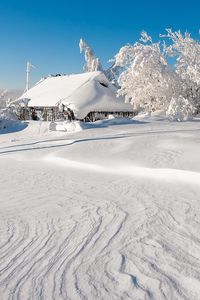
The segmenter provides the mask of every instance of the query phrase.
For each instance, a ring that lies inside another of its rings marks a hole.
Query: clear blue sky
[[[0,5],[0,88],[25,88],[25,69],[26,61],[29,60],[38,68],[32,71],[32,84],[43,76],[52,73],[74,73],[82,71],[82,67],[84,63],[84,56],[80,55],[78,45],[80,37],[83,37],[93,48],[106,68],[108,59],[112,58],[122,45],[129,43],[134,43],[139,37],[141,31],[146,30],[155,40],[158,39],[159,33],[163,33],[165,29],[170,27],[175,30],[181,29],[183,31],[187,30],[192,33],[192,37],[199,38],[198,31],[200,28],[200,1],[196,0],[140,1],[129,0],[119,1],[115,1],[103,0],[99,1],[63,0],[1,0]]]

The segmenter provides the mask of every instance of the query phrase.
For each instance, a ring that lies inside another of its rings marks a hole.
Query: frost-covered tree
[[[179,97],[174,97],[172,98],[167,111],[166,114],[170,120],[175,121],[184,121],[192,119],[193,114],[195,109],[193,103],[188,100],[182,96],[177,96]]]
[[[190,33],[186,33],[182,34],[179,30],[174,32],[170,29],[166,29],[167,34],[161,36],[169,39],[172,44],[168,46],[165,50],[168,55],[176,58],[176,73],[180,76],[184,83],[185,93],[187,98],[191,100],[200,112],[200,42],[191,38]]]
[[[86,63],[84,67],[84,71],[86,72],[101,71],[102,71],[102,68],[100,60],[96,56],[94,52],[87,44],[83,39],[80,39],[79,45],[81,54],[84,50],[85,54],[85,59]]]
[[[115,57],[115,63],[114,68],[121,68],[121,73],[119,77],[119,82],[120,88],[118,94],[125,96],[127,102],[129,102],[134,105],[137,109],[141,108],[149,111],[161,109],[166,110],[172,97],[180,93],[180,82],[179,77],[169,66],[161,50],[160,43],[153,43],[151,38],[145,31],[141,35],[141,40],[133,45],[127,45],[121,48],[119,52]]]
[[[0,90],[0,108],[4,108],[8,105],[10,101],[15,99],[19,97],[22,93],[22,91],[20,90],[11,90],[3,89],[5,90]]]
[[[10,127],[13,127],[19,124],[19,121],[16,114],[9,108],[3,108],[5,109],[0,109],[0,130]]]

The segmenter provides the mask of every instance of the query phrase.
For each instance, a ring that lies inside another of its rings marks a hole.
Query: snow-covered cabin
[[[14,103],[26,102],[29,109],[36,112],[38,118],[43,119],[48,119],[48,115],[54,114],[54,118],[59,118],[59,115],[67,110],[73,112],[75,118],[81,120],[96,116],[99,114],[119,114],[126,115],[134,113],[131,104],[125,103],[123,97],[116,97],[116,87],[110,83],[102,72],[97,71],[95,72],[91,72],[73,75],[63,75],[51,76],[41,80],[33,87],[24,93]]]

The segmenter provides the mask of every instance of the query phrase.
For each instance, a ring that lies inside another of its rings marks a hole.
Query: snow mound
[[[10,109],[4,108],[6,109],[1,109],[0,112],[0,130],[8,128],[14,127],[20,124],[21,123],[18,119],[16,115],[17,114],[14,114]]]
[[[89,122],[75,121],[69,122],[71,121],[66,121],[60,122],[62,121],[55,122],[51,122],[49,125],[49,130],[52,131],[57,131],[74,132],[78,132],[84,130],[95,128],[102,128],[111,126],[115,125],[119,125],[132,124],[138,123],[139,122],[133,119],[120,118],[122,117],[117,118],[112,116],[113,115],[108,115],[108,118],[103,120],[99,120],[94,122]]]
[[[71,132],[75,132],[82,131],[84,127],[82,122],[78,121],[74,121],[72,122],[68,121],[64,121],[62,122],[51,122],[49,125],[49,130],[54,131],[60,131]]]
[[[168,117],[166,116],[166,112],[162,110],[157,110],[154,112],[142,112],[137,115],[133,118],[134,120],[143,121],[151,122],[152,121],[168,121]]]
[[[114,117],[113,115],[108,115],[108,118],[107,119],[95,121],[93,124],[94,124],[94,127],[96,125],[100,127],[106,127],[114,125],[132,124],[134,123],[134,118],[130,119],[131,118]]]

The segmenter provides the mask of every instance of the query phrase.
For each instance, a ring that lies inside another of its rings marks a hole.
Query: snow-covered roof
[[[61,103],[65,104],[73,110],[77,118],[83,119],[90,111],[132,111],[132,105],[124,103],[124,99],[120,97],[116,98],[116,88],[111,84],[110,84],[105,76],[102,72],[96,71],[98,72],[91,72],[67,76],[65,75],[53,77],[48,77],[45,79],[40,81],[32,88],[23,94],[18,100],[23,99],[30,99],[28,106],[31,107],[53,107]]]

